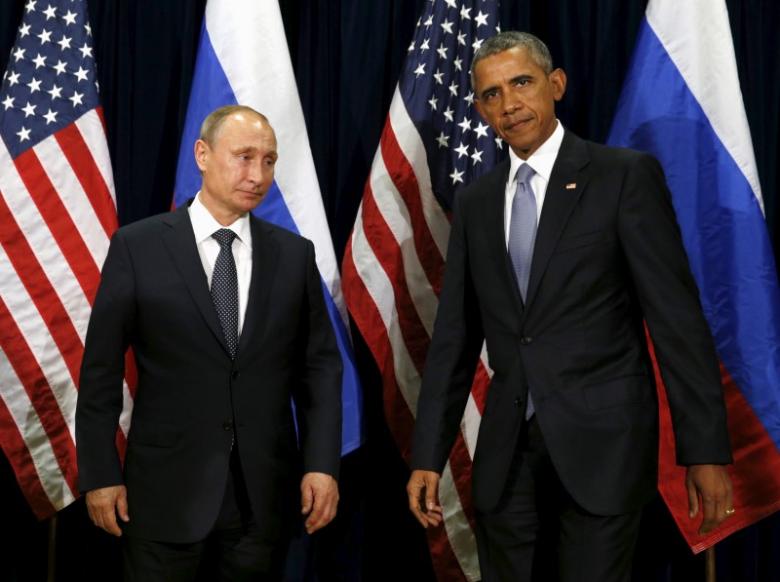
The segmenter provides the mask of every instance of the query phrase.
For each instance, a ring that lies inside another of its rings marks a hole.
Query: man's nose
[[[262,185],[269,180],[269,173],[272,180],[272,172],[262,161],[251,164],[249,170],[247,178],[252,182],[258,185]]]

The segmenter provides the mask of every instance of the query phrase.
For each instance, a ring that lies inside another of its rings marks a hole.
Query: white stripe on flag
[[[116,211],[116,196],[113,175],[105,132],[102,122],[96,110],[90,110],[75,122],[75,123],[91,154],[92,158],[100,173],[109,191]],[[102,265],[101,261],[98,265]]]

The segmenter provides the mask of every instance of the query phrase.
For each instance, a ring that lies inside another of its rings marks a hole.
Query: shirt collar
[[[561,122],[556,119],[556,127],[554,131],[548,139],[526,160],[519,159],[510,146],[509,151],[510,162],[509,183],[514,182],[518,169],[523,163],[527,163],[534,171],[548,183],[552,172],[553,167],[562,143],[564,135],[564,130]]]
[[[227,228],[233,231],[237,235],[238,239],[245,244],[249,242],[250,230],[249,217],[248,213],[239,218],[230,225],[226,226],[221,225],[211,214],[201,201],[200,196],[199,191],[188,210],[195,237],[196,244],[199,244],[205,240],[210,239],[213,233],[222,228]]]

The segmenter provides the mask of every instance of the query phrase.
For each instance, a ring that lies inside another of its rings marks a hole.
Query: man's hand
[[[308,515],[305,525],[307,533],[311,534],[330,523],[336,515],[339,498],[338,485],[335,479],[330,475],[323,473],[311,472],[304,475],[301,484],[301,495],[302,515]]]
[[[434,471],[414,470],[411,475],[407,486],[407,490],[410,510],[423,527],[438,526],[443,519],[441,507],[438,502],[438,488],[440,475]]]
[[[118,485],[88,491],[86,495],[86,502],[89,515],[93,523],[110,534],[121,537],[122,532],[117,523],[116,517],[117,513],[123,522],[129,522],[126,486]]]
[[[686,484],[689,501],[689,515],[692,520],[698,513],[700,508],[699,503],[700,498],[703,512],[703,521],[698,534],[705,534],[712,530],[734,513],[731,482],[725,467],[720,465],[693,465],[687,468]]]

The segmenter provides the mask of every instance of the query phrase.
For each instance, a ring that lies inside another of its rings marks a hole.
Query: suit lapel
[[[490,181],[486,186],[487,193],[486,206],[487,217],[486,221],[489,245],[489,255],[496,258],[499,275],[505,284],[511,289],[517,314],[523,311],[523,301],[517,285],[514,270],[507,248],[505,230],[505,194],[510,164],[508,158],[496,168],[491,176]]]
[[[172,261],[186,284],[189,293],[207,325],[228,354],[229,353],[224,336],[208,286],[208,280],[204,271],[195,240],[195,236],[189,216],[188,205],[183,205],[163,220],[169,227],[163,234],[163,240],[171,255]]]
[[[249,291],[248,302],[238,348],[238,358],[254,334],[257,334],[260,320],[260,314],[269,314],[266,305],[269,299],[271,286],[277,266],[279,252],[278,243],[273,231],[264,223],[250,214],[250,225],[252,236],[252,268]]]
[[[587,165],[589,158],[585,142],[567,130],[551,174],[546,193],[535,243],[528,288],[526,306],[530,308],[552,254],[572,211],[580,197],[587,180],[587,174],[582,170]]]

